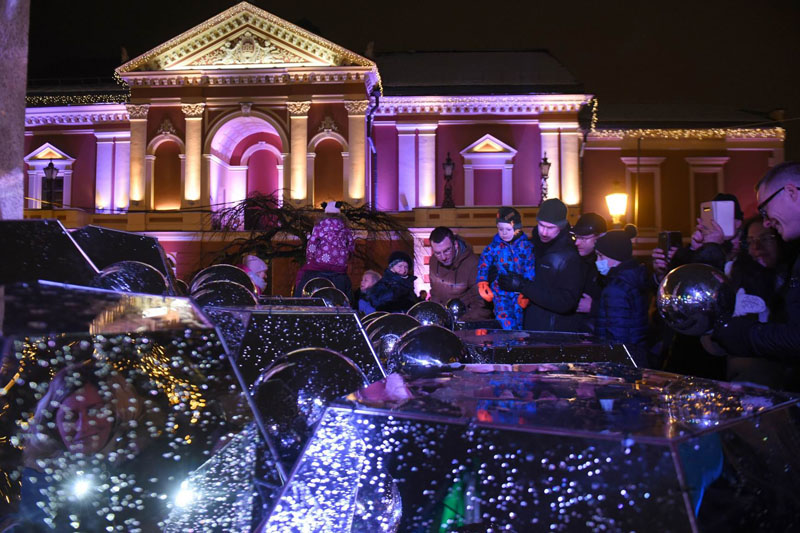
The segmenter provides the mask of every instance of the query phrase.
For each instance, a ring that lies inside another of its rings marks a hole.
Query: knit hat
[[[540,204],[537,216],[537,220],[557,225],[558,227],[562,229],[566,228],[568,224],[567,219],[567,207],[560,199],[554,198],[546,200]]]
[[[332,214],[339,214],[342,203],[343,202],[338,201],[334,202],[323,202],[320,206],[324,209],[325,213]]]
[[[523,230],[522,221],[520,213],[515,209],[511,207],[506,207],[504,206],[499,208],[496,217],[498,223],[502,222],[512,224],[514,230]]]
[[[744,219],[744,215],[739,203],[738,199],[735,195],[727,193],[719,193],[713,197],[713,201],[734,201],[734,218],[741,221]]]
[[[607,232],[607,227],[606,220],[597,213],[590,212],[588,213],[584,213],[572,229],[573,233],[576,235],[584,236],[589,235],[599,235]]]
[[[400,262],[404,262],[407,263],[409,271],[411,271],[413,266],[413,262],[409,255],[404,252],[398,250],[391,253],[388,260],[388,266],[387,268],[391,269],[394,265]]]
[[[622,262],[632,258],[632,240],[638,233],[636,226],[628,224],[623,230],[613,230],[608,232],[597,240],[595,246],[595,250],[603,255],[615,260]]]

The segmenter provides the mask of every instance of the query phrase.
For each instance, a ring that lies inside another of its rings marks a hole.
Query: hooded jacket
[[[347,226],[344,219],[341,215],[325,215],[316,224],[309,239],[306,251],[306,264],[312,266],[311,270],[346,272],[348,260],[355,247],[355,239],[353,233]]]
[[[384,272],[383,276],[364,296],[365,300],[377,311],[398,312],[405,312],[418,301],[414,291],[414,281],[416,277],[408,274],[405,278],[387,268]]]
[[[486,303],[479,295],[476,281],[479,258],[473,251],[472,247],[460,238],[456,237],[454,244],[456,248],[456,254],[450,266],[442,265],[433,254],[429,262],[431,287],[430,294],[430,300],[445,306],[450,299],[456,298],[462,301],[467,308],[467,312],[460,319],[464,321],[480,321],[494,319],[490,304]]]
[[[595,334],[599,337],[610,342],[638,345],[644,342],[648,326],[648,315],[649,301],[648,288],[649,282],[645,267],[632,258],[610,269],[606,277],[607,283],[601,294],[596,307]]]
[[[546,243],[542,242],[538,233],[538,229],[534,227],[531,239],[534,247],[536,276],[534,280],[522,284],[522,294],[531,301],[524,313],[524,329],[536,331],[561,331],[572,332],[584,330],[583,319],[575,312],[580,299],[584,283],[580,256],[569,234],[568,228],[563,229],[556,238]]]

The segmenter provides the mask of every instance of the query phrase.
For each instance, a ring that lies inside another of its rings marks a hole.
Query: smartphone
[[[659,233],[658,247],[663,250],[665,254],[668,253],[669,249],[673,247],[681,248],[683,244],[682,241],[682,235],[680,231],[663,231]]]
[[[710,202],[703,202],[700,207],[701,209],[701,220],[704,226],[708,228],[713,227],[712,221],[716,222],[722,229],[725,238],[729,238],[733,237],[735,233],[734,222],[734,213],[735,205],[733,201],[712,201]]]

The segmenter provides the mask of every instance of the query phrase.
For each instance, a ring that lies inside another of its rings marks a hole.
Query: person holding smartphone
[[[792,266],[783,290],[783,304],[772,312],[767,323],[754,322],[748,316],[725,318],[716,325],[711,338],[730,355],[739,356],[759,357],[781,362],[785,368],[785,379],[780,388],[791,390],[800,390],[800,262],[796,251],[789,262]],[[756,186],[758,206],[766,227],[775,229],[785,242],[794,243],[800,241],[800,162],[784,162],[770,169]]]

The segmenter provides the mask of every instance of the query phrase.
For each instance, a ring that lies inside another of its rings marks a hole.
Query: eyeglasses
[[[779,193],[785,189],[785,187],[781,187],[772,194],[762,202],[758,205],[757,209],[760,215],[764,218],[769,218],[766,208],[770,201],[774,199]]]
[[[751,248],[757,244],[762,247],[776,240],[776,235],[772,234],[767,234],[769,235],[765,235],[755,238],[751,237],[746,239],[746,243],[749,248]]]

